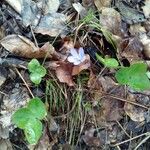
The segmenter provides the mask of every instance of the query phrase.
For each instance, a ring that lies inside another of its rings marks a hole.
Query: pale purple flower
[[[70,55],[67,59],[67,60],[75,65],[79,65],[81,63],[85,60],[85,55],[84,50],[81,46],[78,50],[74,48],[71,48],[70,51]]]

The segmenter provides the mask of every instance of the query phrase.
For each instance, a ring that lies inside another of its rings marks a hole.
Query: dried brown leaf
[[[111,4],[111,0],[94,0],[94,2],[98,10],[101,11],[103,7],[109,7]]]
[[[76,75],[80,73],[80,72],[89,68],[90,68],[91,63],[90,60],[90,56],[89,55],[85,55],[86,59],[85,57],[84,63],[83,61],[81,64],[74,66],[73,65],[72,75]]]
[[[64,14],[58,13],[48,13],[48,14],[42,17],[39,24],[38,25],[34,30],[35,33],[40,33],[44,35],[48,35],[53,37],[57,36],[63,32],[66,31],[66,22],[67,18]]]
[[[74,83],[72,77],[73,79],[73,76],[78,74],[83,70],[85,70],[89,68],[90,66],[90,59],[89,55],[86,55],[86,57],[85,61],[78,65],[76,65],[76,66],[71,63],[66,62],[62,61],[58,61],[57,64],[58,65],[55,69],[54,67],[56,74],[56,75],[60,82],[65,83],[67,83],[68,86],[74,86]]]
[[[111,98],[104,98],[106,99],[102,99],[101,103],[103,111],[103,113],[105,117],[106,121],[120,121],[118,120],[122,119],[122,113],[123,111],[122,102],[121,102],[117,100],[115,100]]]
[[[122,24],[121,20],[121,16],[115,9],[111,8],[103,8],[102,10],[102,14],[100,15],[100,19],[101,25],[107,29],[107,30],[116,35],[122,36],[123,34],[122,26],[121,22]]]
[[[147,111],[145,109],[134,105],[126,102],[124,106],[124,109],[126,113],[131,119],[132,120],[137,122],[141,122],[145,120],[144,115],[144,113]],[[134,95],[130,94],[128,97],[128,99],[134,102],[136,102]]]
[[[92,0],[82,0],[82,2],[83,6],[87,9],[89,8],[92,9],[90,8],[94,9],[95,8],[94,3],[94,1]]]
[[[141,42],[138,38],[135,37],[131,38],[133,37],[129,38],[123,39],[121,43],[120,44],[120,48],[119,52],[120,56],[117,56],[120,57],[121,55],[122,58],[126,58],[131,64],[136,62],[142,60],[143,56],[142,52],[143,48],[143,46]]]
[[[103,96],[100,101],[101,107],[98,111],[96,109],[94,113],[95,114],[95,118],[98,124],[98,125],[102,126],[106,126],[108,122],[117,121],[119,121],[124,116],[122,116],[124,112],[123,110],[124,104],[125,103],[114,98],[113,95],[111,98],[108,94],[107,96]],[[111,85],[109,88],[109,84],[105,89],[107,92],[111,92],[111,94],[116,96],[119,97],[124,98],[125,95],[124,88],[120,86],[121,87],[116,87],[116,85]],[[103,87],[104,82],[104,80],[102,85]],[[105,81],[106,85],[108,82]],[[106,80],[108,80],[107,78]],[[112,82],[111,84],[113,84]]]
[[[56,71],[56,75],[60,82],[65,83],[67,83],[69,87],[70,86],[74,86],[74,83],[72,77],[72,66],[73,68],[72,64],[63,62],[58,62],[58,65],[60,65],[56,68],[55,73]]]
[[[40,48],[36,47],[33,42],[32,42],[28,39],[22,36],[13,34],[14,35],[9,35],[2,39],[0,42],[3,47],[11,53],[18,56],[28,58],[44,58],[46,56],[48,58],[52,56],[50,55],[52,55],[54,51],[54,47],[51,44],[47,43],[42,47]]]
[[[44,15],[48,13],[53,13],[57,12],[58,8],[59,8],[60,2],[59,0],[41,0],[43,1],[39,0],[38,0],[37,5],[42,11],[43,11]]]
[[[87,131],[84,132],[86,133],[82,136],[83,140],[86,144],[86,145],[91,146],[98,147],[102,145],[101,141],[99,137],[95,137],[94,134],[95,129],[91,129]]]

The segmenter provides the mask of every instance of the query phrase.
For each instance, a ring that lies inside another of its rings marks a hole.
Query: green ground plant
[[[103,35],[108,42],[113,46],[114,50],[117,50],[116,42],[115,41],[112,37],[112,33],[108,31],[105,27],[102,26],[99,19],[95,16],[95,12],[91,10],[89,10],[86,16],[81,20],[80,21],[81,24],[87,26],[91,27],[95,29],[100,32],[102,32]]]
[[[150,82],[148,77],[146,73],[147,73],[147,65],[143,63],[135,63],[137,64],[133,64],[129,67],[122,67],[116,72],[115,76],[118,82],[119,83],[123,85],[127,85],[134,89],[134,90],[141,91],[150,89]]]
[[[18,128],[23,129],[25,136],[27,140],[30,144],[36,144],[41,136],[42,134],[42,124],[41,120],[42,120],[46,117],[47,113],[44,103],[37,97],[31,99],[28,104],[25,108],[21,108],[16,111],[13,115],[12,117],[12,121]]]
[[[36,144],[41,136],[42,134],[42,124],[41,120],[42,120],[46,117],[47,113],[45,105],[41,100],[40,98],[36,97],[32,99],[31,98],[28,104],[25,108],[21,108],[16,111],[13,115],[12,117],[12,121],[18,128],[23,129],[25,136],[27,140],[30,144]],[[30,73],[30,78],[32,82],[36,85],[40,84],[40,83],[42,79],[46,74],[46,69],[41,65],[37,59],[32,59],[28,64],[28,69]]]
[[[96,57],[98,61],[99,60],[105,67],[114,68],[118,67],[119,65],[118,61],[114,58],[104,58],[99,55],[96,53]]]
[[[97,54],[96,53],[96,57],[98,61],[104,65],[104,67],[113,68],[121,68],[115,73],[115,77],[119,84],[123,85],[127,85],[133,89],[139,91],[150,89],[150,83],[149,79],[150,77],[150,73],[148,72],[147,71],[147,65],[143,63],[139,63],[133,64],[129,67],[127,67],[119,66],[119,65],[118,61],[114,58],[104,58],[101,56]],[[86,26],[92,27],[97,30],[103,33],[104,36],[109,43],[113,46],[114,50],[116,50],[116,44],[112,37],[112,34],[101,25],[99,20],[96,17],[93,11],[89,11],[85,18],[82,19],[81,22],[84,25],[88,25]]]
[[[119,67],[120,69],[116,71],[115,76],[115,77],[119,84],[123,85],[127,85],[133,89],[133,90],[140,91],[146,90],[150,89],[150,87],[149,72],[147,70],[147,65],[144,63],[139,63],[131,64],[131,66],[127,67],[119,66],[119,64],[117,60],[113,58],[102,58],[100,55],[96,54],[97,60],[101,62],[105,67],[112,68],[117,68]]]
[[[40,83],[42,79],[42,76],[43,78],[46,74],[46,69],[41,65],[40,64],[38,60],[36,59],[32,59],[28,64],[28,69],[30,73],[30,79],[33,83],[37,85],[40,84]]]

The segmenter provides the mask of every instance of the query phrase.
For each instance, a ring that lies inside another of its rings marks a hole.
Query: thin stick
[[[121,98],[114,96],[110,95],[106,93],[107,94],[101,97],[103,98],[108,96],[117,100],[118,100],[132,104],[143,108],[148,110],[149,108],[141,104],[131,101]]]
[[[38,45],[37,41],[35,37],[35,35],[33,31],[31,24],[30,27],[31,31],[35,44],[37,48],[39,48]]]
[[[116,122],[117,122],[119,126],[130,139],[131,137],[125,130],[120,123],[116,120]]]
[[[119,146],[117,146],[118,150],[121,150]]]
[[[150,132],[147,132],[142,134],[129,139],[121,142],[111,146],[115,147],[118,146],[131,141],[143,136],[148,135],[150,134]]]
[[[34,96],[30,89],[28,85],[20,73],[16,67],[15,69],[19,76],[21,78],[29,92],[32,97],[33,99],[34,97]]]
[[[144,138],[136,147],[134,150],[136,150],[143,144],[150,138],[150,134]]]
[[[9,94],[3,93],[5,92],[0,91],[0,93],[6,96]]]

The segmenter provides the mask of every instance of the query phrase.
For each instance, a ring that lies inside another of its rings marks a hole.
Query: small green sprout
[[[28,69],[30,73],[30,77],[31,81],[37,85],[40,84],[40,83],[42,79],[42,76],[43,78],[46,74],[46,69],[41,65],[40,64],[38,60],[36,59],[32,59],[28,64]]]
[[[129,67],[123,67],[118,70],[115,75],[116,78],[118,82],[119,83],[123,85],[127,85],[134,89],[134,90],[141,91],[150,89],[150,80],[148,78],[147,73],[146,75],[147,71],[147,65],[143,63],[135,63],[137,64],[133,64]]]
[[[115,68],[119,66],[118,61],[116,59],[112,58],[103,58],[99,55],[96,53],[96,58],[106,67],[111,68]]]
[[[47,113],[46,108],[43,102],[37,97],[32,99],[31,99],[27,106],[28,107],[18,109],[13,115],[12,118],[12,122],[19,128],[24,130],[25,136],[27,140],[30,144],[36,144],[41,136],[42,134],[42,124],[40,120],[44,119],[46,117]]]

